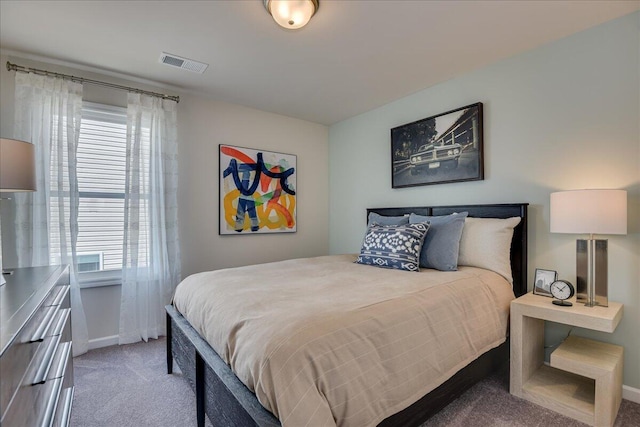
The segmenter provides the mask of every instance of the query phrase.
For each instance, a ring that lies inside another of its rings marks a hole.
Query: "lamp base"
[[[577,278],[576,294],[578,302],[584,302],[586,306],[592,307],[595,306],[608,306],[608,241],[605,239],[579,239],[576,246],[577,260],[576,268]]]

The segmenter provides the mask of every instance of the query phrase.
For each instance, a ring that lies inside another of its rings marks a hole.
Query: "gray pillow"
[[[370,212],[368,219],[368,227],[374,223],[381,225],[405,225],[409,224],[409,215],[397,216],[386,216],[380,215],[374,212]]]
[[[444,216],[424,216],[411,213],[409,220],[411,224],[425,222],[429,222],[430,226],[424,242],[420,256],[420,267],[431,268],[443,271],[453,271],[457,270],[460,241],[465,222],[465,219],[468,215],[467,211]]]

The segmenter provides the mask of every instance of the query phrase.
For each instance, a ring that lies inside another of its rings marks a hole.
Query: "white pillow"
[[[510,259],[510,250],[514,227],[520,223],[521,217],[515,217],[504,219],[466,217],[460,243],[458,264],[483,268],[496,272],[506,278],[509,282],[513,283]]]

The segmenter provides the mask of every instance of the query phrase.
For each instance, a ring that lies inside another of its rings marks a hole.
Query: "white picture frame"
[[[297,156],[288,154],[228,145],[219,144],[219,235],[247,235],[281,233],[295,233],[297,229],[296,207],[297,199]]]

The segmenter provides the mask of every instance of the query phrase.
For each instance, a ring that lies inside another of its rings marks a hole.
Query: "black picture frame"
[[[392,188],[396,188],[480,180],[484,180],[483,135],[483,104],[479,102],[403,125],[391,129],[391,158]]]
[[[552,270],[542,269],[536,268],[535,272],[533,292],[534,294],[548,297],[552,297],[550,290],[550,286],[553,282],[557,280],[557,272]]]

